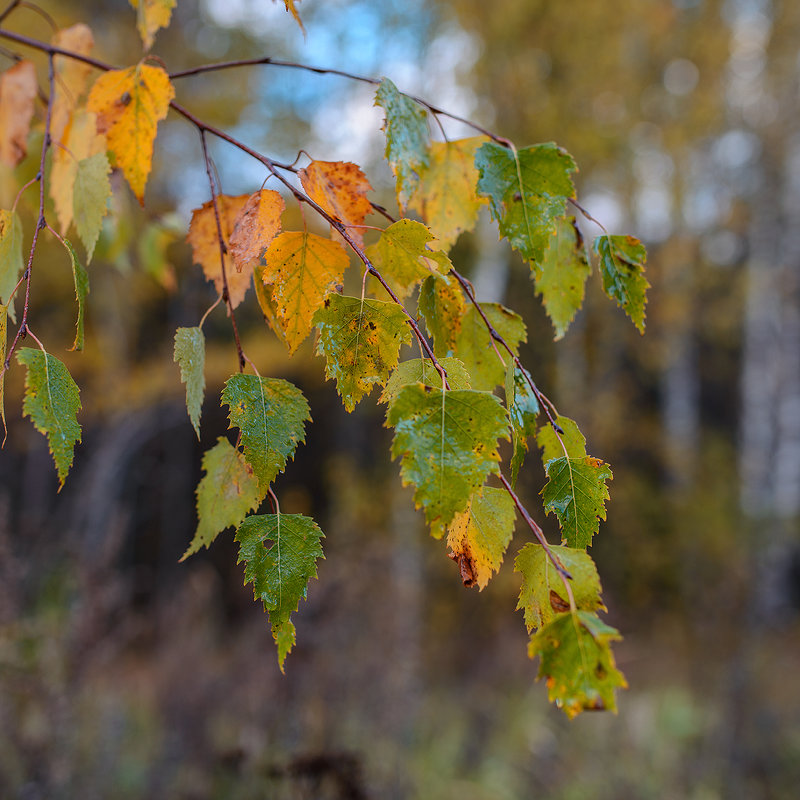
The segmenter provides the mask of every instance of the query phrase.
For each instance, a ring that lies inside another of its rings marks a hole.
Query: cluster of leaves
[[[0,36],[48,53],[49,73],[41,164],[39,216],[26,265],[23,261],[21,224],[15,209],[0,212],[0,338],[4,374],[13,355],[28,370],[23,411],[46,436],[63,486],[81,435],[79,391],[63,363],[45,351],[28,324],[28,293],[37,237],[46,228],[65,245],[73,272],[78,309],[74,349],[81,349],[88,276],[66,234],[74,228],[90,263],[111,193],[110,172],[117,168],[142,204],[158,127],[171,108],[197,127],[205,156],[211,198],[194,210],[187,236],[192,255],[228,309],[239,360],[239,372],[228,379],[220,399],[238,433],[235,446],[224,436],[203,456],[204,475],[197,488],[198,529],[184,557],[210,545],[220,533],[233,526],[245,577],[268,612],[281,668],[297,637],[292,619],[322,556],[322,531],[310,517],[282,514],[272,485],[304,438],[311,411],[300,390],[285,380],[261,376],[240,347],[234,311],[252,292],[270,328],[292,354],[316,330],[316,349],[349,412],[378,385],[404,484],[410,484],[434,538],[445,538],[464,585],[484,588],[502,564],[519,514],[533,534],[514,559],[522,584],[518,603],[551,698],[571,716],[587,708],[615,708],[614,688],[626,685],[609,647],[619,634],[597,616],[604,609],[596,567],[586,551],[606,514],[608,465],[587,454],[583,435],[539,390],[517,355],[527,331],[521,316],[499,304],[477,302],[470,283],[455,268],[448,253],[461,233],[474,229],[481,206],[486,204],[502,235],[530,266],[531,277],[560,339],[581,306],[591,261],[571,208],[576,209],[572,156],[551,142],[522,149],[476,126],[481,135],[456,141],[431,141],[428,117],[448,114],[402,92],[387,78],[377,82],[376,101],[385,114],[386,157],[396,179],[398,219],[370,201],[371,184],[357,164],[313,160],[303,168],[278,163],[197,119],[174,101],[173,81],[163,67],[147,60],[121,70],[92,59],[92,31],[81,23],[58,33],[49,45],[0,29]],[[645,298],[644,249],[636,239],[604,233],[593,242],[605,291],[643,331]],[[35,65],[23,59],[0,76],[0,158],[14,167],[24,157],[39,87]],[[251,154],[285,192],[261,187],[250,195],[228,196],[219,191],[206,143],[212,134]],[[174,353],[186,391],[187,411],[198,438],[205,387],[203,321],[176,331]],[[547,480],[541,492],[545,512],[558,518],[563,543],[551,546],[513,490],[532,437],[540,449]],[[168,21],[176,0],[132,0],[145,50]],[[312,209],[330,226],[330,236],[282,228],[287,196]],[[361,296],[344,296],[341,287],[353,255],[363,274]],[[6,317],[16,322],[14,302],[24,284],[24,309],[10,348],[6,347]],[[501,470],[500,440],[511,440],[510,481]],[[400,361],[403,344],[418,344],[420,356]],[[388,221],[377,233],[364,221],[374,213]],[[16,348],[23,334],[31,335],[40,348]],[[256,513],[268,496],[273,513]],[[52,208],[59,230],[46,221]],[[91,68],[103,70],[92,83]]]

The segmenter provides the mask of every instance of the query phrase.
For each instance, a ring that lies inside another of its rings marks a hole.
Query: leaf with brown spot
[[[253,269],[266,249],[280,230],[281,226],[281,216],[285,207],[283,199],[278,192],[271,190],[260,190],[251,195],[236,217],[230,239],[230,253],[237,271],[249,270]]]
[[[193,262],[202,267],[207,280],[213,281],[218,292],[222,293],[224,288],[218,231],[214,210],[213,201],[208,201],[201,207],[193,211],[186,242],[192,246]],[[219,195],[217,201],[224,243],[227,249],[237,216],[248,200],[250,195],[231,196]],[[251,272],[247,270],[240,272],[234,269],[231,257],[227,252],[224,257],[225,269],[231,305],[234,309],[241,303],[250,285]]]
[[[0,74],[0,161],[12,167],[20,163],[27,154],[27,140],[34,111],[34,103],[38,90],[36,70],[32,61],[24,60]]]
[[[78,60],[55,54],[54,61],[55,80],[50,132],[54,142],[61,142],[62,136],[71,114],[77,107],[80,99],[86,90],[92,66]],[[70,27],[57,31],[52,38],[52,45],[68,51],[87,56],[91,53],[94,43],[93,35],[90,28],[81,22]]]
[[[458,562],[462,571],[462,579],[465,586],[477,585],[481,591],[487,584],[493,573],[498,571],[513,533],[515,518],[515,507],[511,496],[503,489],[484,486],[473,493],[466,510],[456,515],[449,526],[447,544],[451,551],[450,557]],[[468,577],[473,578],[469,584],[465,578],[465,568],[468,564]]]
[[[130,68],[106,72],[97,79],[90,92],[87,107],[98,115],[98,132],[106,134],[108,147],[116,165],[120,168],[134,193],[142,206],[146,181],[151,170],[153,149],[158,122],[165,118],[174,93],[169,77],[161,67],[141,63]]]
[[[328,213],[348,228],[348,233],[359,246],[363,248],[363,231],[357,227],[363,225],[365,219],[372,209],[366,193],[373,189],[366,177],[358,165],[350,162],[337,162],[313,161],[304,169],[299,170],[298,175],[307,194]]]
[[[276,237],[265,254],[266,266],[262,273],[262,280],[270,287],[278,324],[283,330],[290,352],[294,352],[311,331],[313,325],[312,316],[321,307],[330,288],[341,281],[349,262],[348,254],[339,243],[307,232],[285,232]]]

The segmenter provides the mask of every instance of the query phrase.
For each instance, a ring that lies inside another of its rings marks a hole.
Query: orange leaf
[[[141,63],[124,70],[112,70],[100,76],[92,87],[88,100],[88,109],[98,114],[98,132],[107,134],[108,150],[112,155],[116,165],[120,167],[134,194],[142,205],[145,186],[152,164],[153,147],[158,121],[165,118],[170,102],[174,96],[174,90],[165,71],[159,67]]]
[[[335,162],[313,161],[308,167],[298,172],[301,182],[309,197],[317,203],[328,213],[346,226],[362,225],[365,218],[372,210],[366,195],[372,188],[363,172],[356,164],[348,162]],[[363,231],[357,228],[351,228],[348,232],[360,247],[363,247]]]
[[[55,88],[50,131],[54,142],[60,142],[70,114],[76,108],[79,98],[84,94],[92,67],[80,61],[62,56],[56,55],[54,59],[55,77]],[[89,55],[94,45],[93,35],[89,27],[82,22],[68,28],[57,31],[51,40],[54,46],[83,55]]]
[[[250,197],[236,218],[230,240],[230,253],[237,271],[252,270],[281,227],[281,215],[285,207],[283,199],[278,192],[271,190],[259,190]]]
[[[193,262],[202,267],[207,280],[213,281],[218,292],[222,293],[224,287],[218,230],[212,201],[208,201],[201,207],[193,211],[187,239],[192,248]],[[218,195],[217,200],[224,243],[227,249],[237,216],[248,201],[249,195],[234,196]],[[241,303],[249,287],[252,274],[250,270],[238,271],[234,269],[230,255],[226,254],[224,258],[230,301],[233,309]]]
[[[293,17],[297,23],[303,33],[305,34],[305,29],[301,19],[297,10],[295,6],[295,2],[300,2],[300,0],[284,0],[284,4],[287,11],[290,12]]]
[[[278,324],[282,327],[289,350],[293,353],[311,331],[312,325],[311,319],[316,310],[321,307],[330,288],[341,281],[345,270],[349,264],[348,254],[339,243],[308,232],[285,232],[276,237],[265,254],[266,266],[262,273],[262,279],[271,289],[271,296]]]
[[[0,161],[12,167],[20,163],[27,153],[27,139],[34,110],[34,103],[38,90],[36,71],[32,61],[23,60],[0,75]]]

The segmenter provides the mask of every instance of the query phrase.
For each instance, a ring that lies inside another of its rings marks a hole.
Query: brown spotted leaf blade
[[[299,609],[299,602],[307,597],[307,588],[311,579],[317,577],[317,560],[324,558],[321,541],[325,536],[312,519],[301,515],[267,514],[247,517],[238,528],[235,539],[240,545],[238,563],[245,563],[245,582],[253,584],[254,598],[262,602],[269,616],[273,637],[277,645],[279,665],[283,672],[284,660],[296,642],[296,631],[290,616]],[[267,539],[273,543],[268,548]]]
[[[621,307],[632,321],[640,333],[644,333],[645,319],[646,291],[650,285],[644,275],[644,265],[646,261],[646,249],[639,240],[632,236],[612,235],[604,235],[596,237],[593,248],[600,260],[600,269],[605,293]]]
[[[398,363],[401,344],[411,342],[411,331],[403,308],[394,303],[334,294],[327,295],[323,307],[314,315],[314,323],[319,329],[317,353],[326,357],[326,376],[337,381],[337,389],[348,412],[352,411],[363,396],[369,394],[375,384],[385,384]]]
[[[561,576],[553,564],[543,546],[529,542],[519,552],[515,561],[515,571],[522,575],[522,584],[517,609],[523,610],[525,623],[529,633],[552,622],[558,614],[570,608],[569,596]],[[577,609],[592,612],[606,609],[601,598],[602,589],[597,569],[592,559],[584,550],[560,546],[550,545],[549,550],[572,577],[570,584]]]
[[[529,645],[529,657],[540,657],[538,677],[546,679],[549,698],[571,718],[585,710],[616,710],[615,689],[627,687],[624,675],[616,668],[610,642],[621,639],[618,631],[602,622],[596,615],[588,611],[563,612],[532,636]]]
[[[141,63],[127,69],[109,71],[99,76],[90,91],[87,108],[97,114],[98,132],[106,135],[108,149],[116,166],[120,168],[138,200],[142,205],[146,182],[151,170],[153,150],[158,122],[165,118],[174,93],[169,77],[161,67]]]
[[[33,62],[24,59],[0,74],[0,162],[13,168],[24,159],[27,153],[27,140],[34,111],[34,104],[38,90],[36,71]]]
[[[93,69],[90,65],[75,59],[55,54],[54,59],[55,80],[50,132],[54,142],[61,142],[63,133],[70,116],[75,110],[88,85],[88,81]],[[57,31],[52,38],[53,45],[62,49],[85,56],[91,53],[94,43],[93,35],[90,28],[81,22],[70,27]]]
[[[479,174],[474,162],[476,149],[489,140],[484,135],[455,141],[431,143],[429,166],[423,170],[421,179],[416,191],[409,201],[409,209],[417,211],[438,240],[441,248],[446,251],[452,247],[461,232],[472,230],[476,223],[479,209],[486,201],[477,195],[476,189]]]
[[[363,230],[358,227],[363,225],[366,217],[373,210],[366,194],[373,189],[366,177],[358,165],[350,162],[337,162],[313,161],[304,169],[299,170],[298,175],[308,196],[325,210],[329,214],[348,228],[348,234],[363,249]]]
[[[515,507],[512,497],[503,489],[483,486],[473,494],[465,511],[455,515],[449,526],[447,544],[451,551],[449,555],[458,563],[463,584],[468,587],[476,585],[482,590],[495,572],[499,570],[506,550],[513,535],[515,516]]]
[[[235,268],[240,272],[254,270],[264,252],[281,229],[281,216],[286,205],[277,191],[263,189],[252,194],[237,215],[230,238],[230,252]]]
[[[426,330],[433,340],[435,354],[439,357],[443,357],[456,350],[458,338],[462,329],[462,324],[467,312],[466,302],[460,287],[455,279],[446,275],[433,274],[426,279],[421,286],[418,305],[420,313],[425,320]]]
[[[276,320],[282,330],[290,352],[294,352],[310,333],[315,322],[311,322],[316,311],[321,308],[328,292],[341,281],[349,262],[349,255],[339,243],[315,234],[304,232],[285,232],[275,238],[264,256],[266,265],[261,274],[263,282],[268,286],[274,306]]]
[[[215,446],[204,453],[202,467],[205,474],[199,482],[196,493],[198,524],[193,540],[181,560],[197,552],[203,547],[209,547],[220,533],[229,527],[238,527],[249,512],[257,508],[263,496],[257,480],[242,454],[231,446],[225,438],[219,437]]]
[[[170,24],[171,14],[177,3],[177,0],[130,0],[131,6],[137,10],[137,27],[143,42],[145,51],[149,51],[153,44],[155,36],[158,30],[165,28]]]
[[[508,438],[508,418],[498,398],[488,392],[465,390],[443,391],[418,384],[404,386],[396,396],[387,413],[387,425],[396,429],[391,451],[393,458],[402,458],[401,473],[404,485],[412,484],[416,487],[414,497],[416,505],[423,508],[432,533],[437,538],[442,536],[455,515],[465,510],[473,492],[482,486],[489,474],[499,472],[498,439]]]
[[[222,261],[218,231],[213,201],[207,201],[202,207],[193,210],[187,240],[192,247],[193,261],[202,268],[207,280],[214,282],[217,292],[222,294],[224,286],[222,274]],[[229,241],[235,225],[235,220],[250,196],[244,195],[233,197],[220,194],[216,199],[225,246],[228,251],[224,256],[225,270],[231,304],[234,309],[241,303],[250,285],[252,273],[248,270],[236,271],[229,253]]]

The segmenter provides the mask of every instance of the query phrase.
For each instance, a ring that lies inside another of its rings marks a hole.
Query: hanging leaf
[[[237,271],[249,271],[255,268],[267,248],[281,229],[281,216],[285,208],[284,200],[277,191],[263,189],[252,194],[237,214],[230,237],[230,254]]]
[[[84,109],[76,109],[69,114],[58,144],[53,147],[48,189],[54,205],[59,224],[61,235],[65,235],[72,223],[76,201],[75,184],[79,164],[92,156],[103,154],[107,162],[105,136],[97,133],[97,115]],[[79,204],[83,200],[78,198]]]
[[[365,254],[386,280],[401,300],[407,296],[418,283],[426,279],[437,267],[429,260],[435,253],[426,246],[428,242],[434,241],[434,237],[425,225],[413,220],[401,219],[384,230],[378,242],[366,249]]]
[[[251,282],[251,272],[247,270],[238,271],[234,268],[230,253],[229,241],[235,225],[235,220],[250,196],[244,195],[233,197],[225,195],[220,195],[216,197],[226,254],[221,256],[220,242],[213,201],[209,200],[202,207],[193,210],[187,240],[192,248],[193,262],[202,267],[207,280],[213,281],[217,292],[222,294],[224,289],[222,270],[223,257],[231,305],[234,309],[242,302]]]
[[[11,295],[17,285],[24,266],[22,250],[22,228],[19,216],[13,211],[0,210],[0,303],[6,307],[8,315],[12,321],[16,323],[16,317],[14,305]]]
[[[503,347],[494,342],[482,318],[474,306],[470,305],[462,319],[460,329],[455,339],[455,351],[464,363],[472,379],[473,388],[483,391],[493,391],[495,387],[505,383],[506,363],[510,357]],[[479,303],[481,308],[495,330],[507,343],[514,353],[518,354],[519,343],[527,340],[525,324],[519,315],[497,303]]]
[[[27,140],[34,111],[34,105],[38,90],[36,71],[33,62],[24,59],[0,74],[0,162],[12,167],[17,166],[27,155]]]
[[[606,520],[605,500],[609,499],[606,481],[613,478],[611,468],[601,460],[588,456],[580,458],[559,457],[548,461],[545,466],[548,482],[541,491],[546,513],[554,513],[558,519],[564,541],[571,547],[584,549],[591,544],[592,537],[599,531],[599,520]]]
[[[431,143],[429,166],[423,170],[420,182],[409,202],[409,209],[418,212],[437,239],[442,250],[449,251],[462,231],[472,231],[477,221],[479,207],[486,202],[476,194],[479,173],[474,163],[476,148],[489,141],[485,135],[453,141]]]
[[[512,484],[516,483],[517,477],[525,455],[528,449],[527,438],[536,433],[536,420],[540,410],[538,400],[530,385],[530,374],[524,369],[520,369],[511,359],[506,373],[505,386],[506,405],[511,422],[513,453],[511,462],[512,476]]]
[[[257,508],[263,496],[252,470],[243,457],[225,438],[219,437],[214,447],[204,453],[202,465],[205,474],[199,482],[196,493],[198,524],[195,535],[181,561],[205,547],[209,547],[221,532],[230,527],[238,527],[249,512]]]
[[[265,320],[270,328],[288,349],[289,343],[278,316],[278,308],[273,296],[273,286],[264,284],[263,275],[264,267],[260,265],[254,266],[253,275],[255,291],[258,302]]]
[[[624,676],[617,670],[610,646],[610,642],[621,639],[618,631],[602,622],[596,615],[586,611],[560,613],[554,620],[531,637],[529,648],[529,657],[541,656],[538,678],[546,678],[549,696],[571,719],[584,710],[616,710],[615,689],[627,687]]]
[[[423,507],[433,535],[439,539],[457,513],[465,510],[471,494],[483,484],[488,474],[499,472],[497,442],[501,438],[508,438],[506,414],[498,399],[488,392],[465,390],[443,391],[416,384],[403,387],[389,407],[386,424],[396,429],[391,452],[393,458],[402,457],[401,475],[405,486],[410,483],[416,487],[414,498],[417,507]]]
[[[544,305],[556,331],[555,340],[561,339],[583,303],[586,281],[590,273],[590,267],[582,236],[572,216],[556,221],[556,235],[550,239],[541,264],[535,266],[532,272],[535,282],[537,294],[542,296]]]
[[[222,403],[229,407],[230,427],[236,426],[240,429],[245,458],[258,480],[261,493],[265,492],[278,473],[283,471],[288,459],[292,457],[298,444],[304,441],[304,422],[311,419],[307,401],[298,388],[285,380],[238,374],[229,378],[222,393]]]
[[[298,171],[298,176],[308,196],[328,213],[348,228],[348,235],[363,249],[363,230],[353,226],[361,226],[372,208],[366,194],[373,189],[358,165],[350,162],[338,162],[312,161],[307,168]]]
[[[176,6],[178,0],[129,0],[132,7],[137,9],[137,27],[143,42],[145,51],[150,51],[157,31],[168,26],[170,22],[172,11]]]
[[[78,162],[74,185],[73,213],[78,234],[87,252],[87,264],[91,262],[92,257],[102,226],[102,221],[108,210],[108,200],[111,195],[111,186],[108,176],[111,170],[106,154],[101,152],[91,156]]]
[[[570,610],[570,601],[561,576],[554,566],[543,546],[529,542],[520,551],[515,560],[515,571],[522,574],[522,583],[517,610],[523,610],[525,623],[529,633],[550,624],[561,613]],[[601,598],[602,589],[594,560],[583,550],[560,546],[550,545],[549,549],[572,577],[570,584],[576,609],[591,612],[606,610]]]
[[[472,495],[465,511],[455,515],[448,529],[447,545],[451,550],[450,557],[457,562],[463,584],[467,587],[477,585],[481,591],[487,584],[493,573],[499,571],[504,555],[513,535],[516,509],[512,497],[503,489],[483,486]]]
[[[63,243],[70,257],[78,311],[76,322],[76,337],[70,351],[82,350],[84,345],[84,333],[85,303],[89,290],[89,279],[86,271],[80,262],[73,246],[67,239],[62,239]]]
[[[433,339],[434,351],[438,358],[456,350],[458,337],[462,328],[462,323],[467,311],[466,303],[462,292],[455,279],[445,275],[434,274],[428,277],[421,286],[418,307],[425,321],[427,332]]]
[[[315,315],[313,320],[319,329],[317,353],[326,357],[326,377],[337,380],[337,388],[347,411],[351,412],[362,397],[370,393],[374,384],[385,384],[398,363],[401,344],[411,342],[411,331],[402,308],[395,303],[352,297],[345,297],[334,293],[327,296],[322,307]]]
[[[266,266],[262,273],[262,279],[270,288],[278,323],[283,331],[290,353],[295,351],[312,330],[314,313],[321,308],[329,290],[341,281],[349,262],[348,252],[338,243],[305,231],[283,233],[275,238],[265,255]]]
[[[574,197],[574,187],[570,176],[577,168],[571,156],[552,142],[521,149],[516,152],[493,142],[484,144],[477,150],[475,163],[480,173],[478,193],[489,198],[492,217],[499,223],[500,232],[523,257],[533,265],[542,263],[545,253],[556,230],[557,220],[565,214],[568,198]]]
[[[235,539],[240,545],[238,563],[245,562],[245,582],[252,582],[255,600],[261,600],[269,616],[273,637],[278,647],[278,660],[282,672],[286,656],[297,641],[295,627],[290,615],[298,610],[300,600],[306,598],[308,582],[317,576],[316,560],[324,557],[320,540],[325,536],[313,520],[302,515],[268,514],[247,517],[238,528]],[[266,539],[274,543],[268,549],[265,545]]]
[[[399,91],[389,78],[383,78],[377,91],[375,104],[383,108],[385,112],[384,128],[387,141],[385,154],[396,180],[396,187],[398,203],[403,210],[417,188],[422,171],[429,165],[429,137],[426,119],[426,112],[412,99]]]
[[[284,4],[287,11],[291,14],[305,36],[305,29],[302,21],[296,8],[295,2],[300,2],[300,0],[284,0]],[[273,0],[273,2],[277,2],[277,0]]]
[[[205,387],[204,367],[205,363],[205,340],[201,327],[181,327],[176,330],[174,341],[174,360],[179,366],[181,374],[181,379],[186,388],[186,405],[188,414],[199,441],[200,438],[200,419]]]
[[[81,429],[76,417],[81,406],[78,388],[64,364],[53,356],[35,348],[20,348],[16,355],[18,362],[27,367],[23,413],[31,419],[36,429],[47,436],[49,448],[54,460],[59,478],[59,490],[63,485],[72,464],[75,443],[81,441]]]
[[[600,259],[600,269],[605,293],[621,307],[632,321],[640,333],[644,334],[645,320],[646,290],[650,285],[644,275],[644,266],[646,259],[646,250],[639,240],[632,236],[612,235],[602,235],[595,239],[593,247]]]
[[[151,170],[153,149],[158,121],[165,118],[174,93],[169,77],[161,67],[142,63],[124,70],[112,70],[99,76],[90,91],[87,108],[97,114],[98,132],[106,135],[108,149],[113,158],[114,164],[121,169],[134,194],[142,205],[146,181]]]
[[[549,423],[543,425],[536,434],[537,444],[542,450],[542,460],[543,464],[560,457],[579,458],[586,456],[586,441],[577,424],[574,420],[563,416],[557,416],[555,422],[563,430],[561,434],[557,433]]]
[[[417,358],[399,363],[397,367],[392,373],[378,401],[380,403],[392,403],[401,389],[407,385],[420,383],[438,389],[442,389],[442,381],[440,373],[429,359]],[[446,372],[450,390],[457,390],[470,389],[470,380],[462,362],[456,358],[447,357],[441,359],[439,363]]]
[[[86,90],[92,66],[79,60],[55,54],[53,59],[55,76],[54,85],[54,94],[51,113],[50,133],[54,142],[61,142],[63,133],[70,116],[77,107],[80,99]],[[90,28],[81,22],[70,27],[57,31],[52,38],[52,44],[59,48],[88,57],[93,48],[94,38]]]

